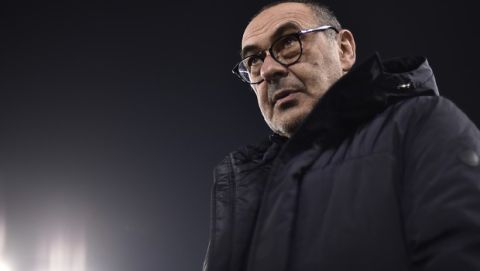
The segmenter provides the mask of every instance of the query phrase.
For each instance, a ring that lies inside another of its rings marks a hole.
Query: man
[[[211,237],[204,267],[208,271],[240,271],[397,270],[480,270],[480,133],[473,123],[451,102],[439,96],[432,71],[424,57],[402,58],[383,62],[376,55],[359,65],[355,64],[355,42],[351,32],[342,28],[331,12],[326,7],[313,2],[289,1],[272,4],[261,10],[246,27],[242,41],[242,60],[233,70],[254,90],[262,115],[274,134],[259,145],[246,147],[230,154],[216,168],[212,199]]]

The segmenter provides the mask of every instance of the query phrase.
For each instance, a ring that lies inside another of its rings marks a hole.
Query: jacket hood
[[[334,147],[356,131],[360,127],[389,106],[406,99],[419,96],[426,96],[439,95],[433,72],[425,57],[407,57],[390,59],[382,62],[379,55],[375,54],[362,63],[353,67],[351,71],[338,80],[323,96],[298,130],[288,142],[291,150],[302,149],[314,142],[325,148]]]

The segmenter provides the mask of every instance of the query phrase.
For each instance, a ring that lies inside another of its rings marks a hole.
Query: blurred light
[[[0,261],[2,256],[6,239],[6,224],[4,215],[1,208],[0,209]]]
[[[37,261],[35,265],[35,271],[86,271],[86,266],[87,256],[85,234],[83,225],[77,221],[66,219],[61,222],[57,221],[50,224],[49,232],[44,233],[43,240],[39,243],[37,253]]]
[[[4,262],[0,259],[0,271],[13,271],[9,266],[9,265]]]
[[[0,271],[12,271],[12,270],[8,264],[7,264],[3,258],[4,257],[3,252],[4,254],[4,250],[6,235],[6,228],[5,217],[3,213],[1,207],[0,209]]]
[[[52,243],[49,253],[48,267],[47,271],[85,271],[85,266],[86,258],[85,247],[83,243],[75,244],[70,244],[62,239],[58,239]]]

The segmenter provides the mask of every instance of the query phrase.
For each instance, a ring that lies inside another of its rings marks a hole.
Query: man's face
[[[326,32],[305,33],[302,37],[303,52],[299,61],[287,67],[277,62],[268,54],[264,60],[260,73],[264,81],[259,84],[252,84],[262,114],[269,127],[275,132],[285,136],[290,137],[313,108],[317,102],[333,83],[337,81],[353,64],[345,63],[341,58],[341,41],[329,38]],[[242,51],[245,56],[254,54],[268,49],[278,37],[305,29],[319,26],[319,22],[312,10],[306,5],[299,3],[284,3],[272,7],[262,12],[250,22],[245,30],[242,40]]]

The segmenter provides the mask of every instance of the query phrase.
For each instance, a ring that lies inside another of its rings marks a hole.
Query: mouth
[[[283,90],[277,91],[273,97],[273,101],[272,104],[274,105],[278,103],[288,99],[288,97],[295,93],[299,92],[300,91],[296,90],[286,89],[288,90]]]

